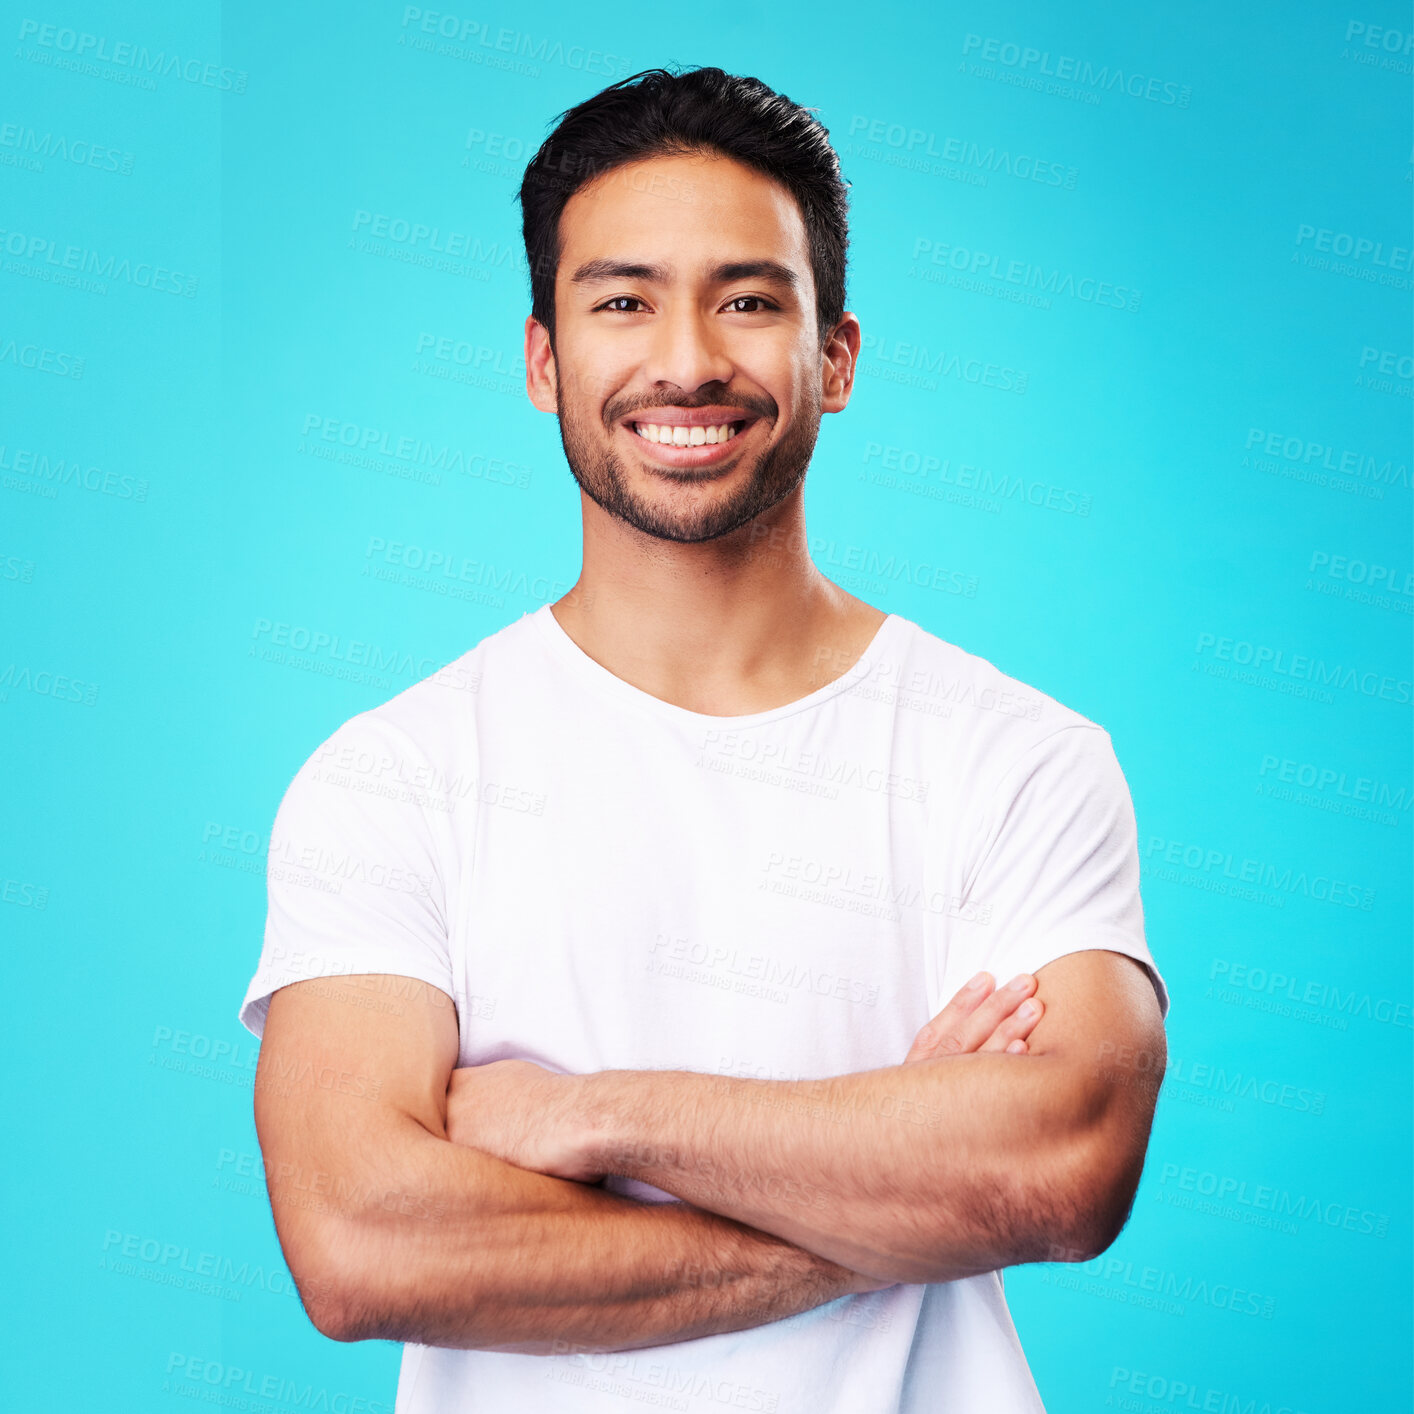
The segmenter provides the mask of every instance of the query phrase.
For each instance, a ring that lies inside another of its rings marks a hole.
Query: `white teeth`
[[[651,442],[680,446],[716,444],[729,440],[737,434],[736,424],[724,424],[712,426],[674,426],[645,423],[634,423],[634,429],[638,435]]]

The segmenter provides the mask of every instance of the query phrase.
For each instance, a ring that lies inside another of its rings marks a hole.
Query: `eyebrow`
[[[668,265],[599,258],[588,261],[577,268],[571,277],[571,285],[583,285],[618,279],[640,280],[660,284],[671,283],[672,271]],[[771,259],[755,259],[720,263],[709,270],[709,277],[713,283],[729,283],[744,279],[758,278],[769,280],[793,291],[799,290],[800,280],[796,273],[787,266]]]

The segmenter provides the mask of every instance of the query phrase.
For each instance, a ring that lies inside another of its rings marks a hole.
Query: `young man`
[[[397,1412],[672,1408],[1011,1414],[1042,1408],[1003,1299],[1000,1268],[1021,1262],[1089,1259],[1123,1227],[1142,1167],[1163,1059],[1167,994],[1145,943],[1131,797],[1104,729],[898,615],[881,613],[824,579],[807,555],[802,492],[821,416],[847,406],[861,330],[845,307],[846,195],[827,133],[807,112],[754,80],[701,69],[634,76],[570,111],[530,164],[521,191],[534,301],[526,327],[527,388],[536,408],[556,414],[584,510],[583,571],[572,593],[493,634],[447,668],[341,726],[306,762],[282,800],[271,842],[266,946],[240,1016],[263,1040],[255,1109],[279,1237],[313,1322],[333,1338],[404,1340]]]

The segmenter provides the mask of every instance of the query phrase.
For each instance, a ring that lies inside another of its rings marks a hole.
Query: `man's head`
[[[827,132],[809,113],[757,81],[705,67],[676,75],[655,69],[613,85],[567,113],[528,166],[520,191],[533,297],[525,350],[532,398],[541,409],[558,413],[566,458],[585,493],[605,510],[656,538],[692,542],[716,539],[750,522],[800,487],[815,443],[821,414],[846,405],[858,348],[858,322],[844,312],[848,197]]]

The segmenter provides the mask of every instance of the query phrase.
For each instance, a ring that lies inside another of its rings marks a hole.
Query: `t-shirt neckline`
[[[699,713],[662,700],[624,680],[588,655],[561,626],[547,603],[528,615],[557,656],[586,678],[628,705],[668,720],[705,727],[740,729],[761,725],[817,706],[869,677],[893,632],[905,621],[893,612],[886,615],[860,657],[845,673],[795,701],[758,713],[724,716]]]

